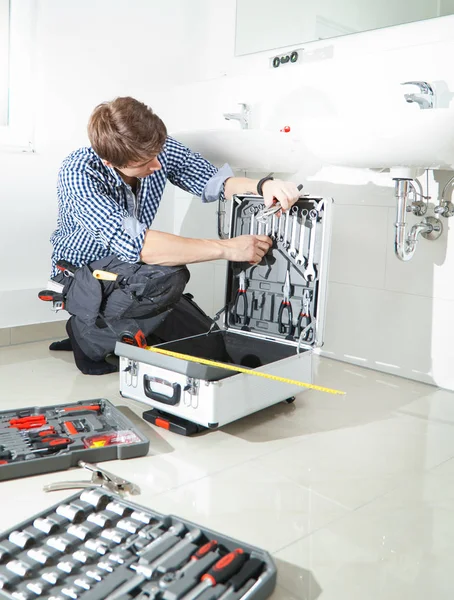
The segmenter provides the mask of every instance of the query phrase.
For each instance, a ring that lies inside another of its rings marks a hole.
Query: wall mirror
[[[416,21],[454,14],[454,0],[379,0],[289,0],[236,0],[236,24],[235,55],[237,56],[324,39]]]

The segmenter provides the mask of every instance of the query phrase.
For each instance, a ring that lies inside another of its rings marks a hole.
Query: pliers
[[[312,343],[314,338],[314,329],[312,325],[312,317],[310,313],[310,304],[312,300],[312,292],[308,289],[304,289],[301,308],[296,325],[296,333],[301,342],[302,341]]]
[[[293,315],[292,306],[290,300],[291,293],[290,274],[288,268],[286,275],[285,282],[283,288],[283,299],[280,305],[278,313],[278,327],[279,333],[286,334],[291,337],[293,333]],[[284,322],[284,313],[288,316]]]
[[[237,292],[233,309],[232,314],[233,320],[233,324],[239,324],[248,325],[249,321],[248,310],[247,290],[246,275],[244,270],[240,272],[239,279],[239,287]]]
[[[111,473],[95,465],[80,460],[77,465],[92,472],[91,480],[79,481],[55,482],[44,486],[44,491],[48,492],[58,490],[82,488],[94,487],[103,488],[109,491],[122,495],[126,493],[133,495],[140,494],[140,488],[135,484]]]
[[[303,292],[302,303],[299,315],[297,320],[296,327],[296,335],[299,337],[304,329],[307,328],[311,321],[310,309],[311,295],[311,291],[308,289],[304,289]]]

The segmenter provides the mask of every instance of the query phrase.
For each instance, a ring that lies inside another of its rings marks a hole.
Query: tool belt
[[[83,351],[93,360],[99,360],[114,349],[116,340],[143,347],[147,345],[146,336],[164,321],[172,307],[179,301],[189,278],[189,272],[185,266],[171,267],[138,263],[133,264],[125,263],[112,255],[78,268],[65,261],[58,261],[57,266],[59,272],[52,282],[63,286],[59,291],[45,290],[37,294],[41,300],[52,302],[54,310],[66,309],[75,319],[71,323]],[[110,275],[114,275],[109,280],[97,279],[93,273],[98,270],[106,271]]]

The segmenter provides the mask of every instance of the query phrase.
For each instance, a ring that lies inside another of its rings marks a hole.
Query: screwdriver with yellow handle
[[[94,270],[92,274],[94,278],[101,280],[110,281],[116,281],[119,275],[116,273],[100,270]]]

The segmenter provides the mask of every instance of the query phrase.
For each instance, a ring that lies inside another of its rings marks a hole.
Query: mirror
[[[237,56],[334,37],[416,21],[454,14],[454,0],[379,0],[278,0],[236,0],[236,26],[235,55]]]

